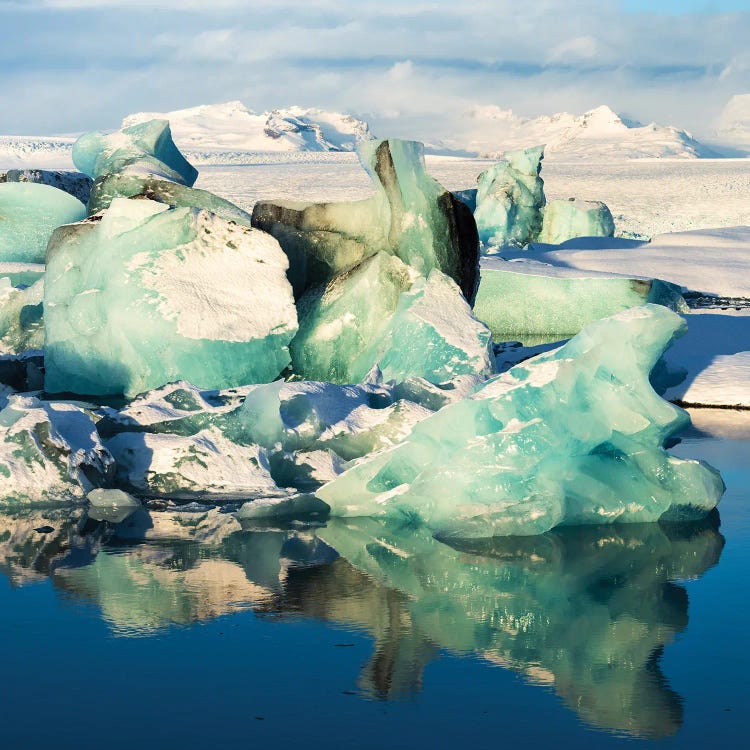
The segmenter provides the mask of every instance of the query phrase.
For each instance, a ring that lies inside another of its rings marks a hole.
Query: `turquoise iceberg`
[[[386,516],[417,519],[444,537],[483,537],[538,534],[560,525],[687,519],[701,518],[717,504],[725,488],[719,474],[705,463],[674,458],[663,447],[667,439],[689,423],[687,413],[660,398],[649,383],[649,374],[667,345],[684,330],[684,320],[662,305],[636,307],[590,325],[560,349],[525,362],[479,386],[469,399],[452,404],[416,425],[409,437],[393,448],[364,459],[316,492],[337,516]]]
[[[125,128],[114,133],[90,132],[83,135],[73,145],[73,161],[79,170],[94,180],[105,175],[121,173],[140,175],[152,175],[192,187],[199,173],[184,157],[173,142],[169,122],[165,120],[152,120]]]
[[[614,220],[608,207],[604,203],[597,201],[586,201],[572,198],[568,200],[555,200],[548,203],[544,210],[544,218],[542,228],[537,239],[540,243],[559,244],[573,238],[594,236],[613,237],[615,230]]]
[[[480,283],[474,307],[475,315],[488,325],[495,341],[523,340],[528,337],[541,336],[556,336],[558,340],[571,337],[591,323],[631,307],[649,303],[661,304],[677,311],[686,312],[687,307],[677,286],[657,279],[634,278],[551,266],[531,261],[508,262],[492,256],[482,258]]]
[[[485,247],[512,245],[523,247],[537,238],[542,228],[542,210],[545,205],[544,182],[540,176],[544,147],[540,146],[505,153],[502,160],[479,175],[474,216],[477,224],[480,240]]]
[[[379,252],[393,254],[425,277],[436,268],[455,280],[467,300],[472,301],[476,292],[478,257],[478,238],[472,212],[426,172],[423,144],[416,142],[391,139],[363,141],[357,146],[361,162],[374,181],[376,193],[372,198],[348,203],[307,204],[298,202],[260,201],[253,209],[253,225],[276,236],[290,260],[289,277],[298,298],[310,288],[323,284]]]
[[[85,206],[78,200],[62,190],[46,185],[23,182],[0,183],[0,261],[9,261],[27,263],[44,263],[48,241],[56,228],[61,225],[81,221],[86,215]]]
[[[291,288],[286,278],[287,259],[273,238],[256,230],[244,228],[199,209],[173,208],[148,200],[116,199],[105,214],[61,229],[51,239],[45,283],[45,388],[50,393],[70,392],[88,395],[124,395],[130,397],[174,380],[187,379],[203,388],[219,388],[274,380],[289,363],[288,344],[298,328]]]

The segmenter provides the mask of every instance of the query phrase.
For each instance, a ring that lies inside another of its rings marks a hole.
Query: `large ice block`
[[[630,309],[590,325],[560,349],[523,363],[481,385],[469,399],[452,404],[416,425],[409,437],[395,447],[365,459],[316,492],[335,515],[417,518],[440,536],[477,537],[538,534],[559,525],[689,519],[700,518],[717,505],[725,487],[718,473],[703,462],[678,459],[663,450],[666,439],[690,422],[687,413],[660,398],[649,384],[649,373],[670,341],[684,330],[684,320],[665,307],[650,304]]]
[[[30,263],[44,263],[47,245],[54,230],[61,225],[80,221],[86,214],[86,208],[80,201],[63,191],[51,186],[22,182],[0,183],[0,261],[8,261]]]
[[[549,202],[544,209],[544,218],[541,231],[537,239],[540,243],[558,244],[574,238],[596,236],[613,237],[615,229],[613,217],[608,207],[604,203],[597,201],[586,201],[572,198],[568,200],[554,200]]]
[[[423,146],[418,142],[391,140],[362,141],[358,147],[361,162],[373,179],[376,192],[372,198],[349,203],[306,204],[297,202],[263,201],[256,204],[252,214],[254,225],[275,235],[290,259],[289,276],[297,297],[379,252],[385,252],[396,256],[426,277],[434,269],[439,269],[455,280],[468,300],[473,301],[477,283],[478,241],[474,219],[466,206],[426,173]]]
[[[384,379],[399,382],[416,377],[435,384],[447,383],[461,376],[488,377],[494,373],[490,349],[491,335],[487,326],[476,318],[454,282],[438,270],[433,270],[427,279],[419,278],[409,291],[402,293],[396,310],[382,334],[374,340],[359,358],[359,366],[354,368],[359,380],[376,363]]]
[[[396,257],[386,252],[379,252],[354,268],[333,278],[326,286],[311,289],[298,300],[299,331],[290,345],[293,371],[305,380],[328,381],[338,383],[356,383],[363,377],[374,363],[361,367],[360,358],[371,343],[379,339],[397,307],[401,293],[409,289],[418,274]]]
[[[683,312],[687,310],[678,286],[656,279],[630,278],[611,274],[580,271],[529,261],[508,262],[495,257],[488,256],[482,259],[480,284],[474,308],[475,315],[488,325],[495,341],[521,340],[530,336],[557,336],[561,339],[574,335],[590,323],[628,308],[650,302]]]
[[[289,363],[288,344],[298,327],[291,288],[286,278],[287,259],[272,236],[228,222],[205,210],[169,207],[149,200],[116,199],[105,213],[58,231],[51,240],[45,284],[46,391],[97,395],[125,395],[129,397],[174,380],[187,379],[203,388],[220,388],[274,380]]]
[[[251,227],[251,215],[230,202],[208,191],[193,188],[168,180],[161,179],[156,177],[120,173],[104,175],[97,179],[92,188],[88,206],[88,214],[92,215],[109,207],[116,197],[131,198],[145,198],[163,203],[175,207],[194,207],[208,210],[227,221],[233,221],[243,226]]]
[[[492,372],[489,344],[490,334],[486,326],[478,321],[454,281],[435,268],[426,280],[394,256],[381,252],[348,272],[335,277],[326,287],[311,289],[298,302],[300,330],[290,346],[294,372],[305,379],[345,383],[360,383],[377,364],[386,380],[403,381],[410,377],[422,378],[432,383],[444,383],[463,375],[489,376]]]
[[[14,287],[6,276],[0,279],[0,354],[18,355],[29,351],[44,349],[43,299],[44,282],[40,279],[28,287]]]
[[[0,413],[0,504],[58,502],[82,499],[88,491],[110,480],[114,470],[114,460],[100,440],[92,416],[77,405],[60,402],[43,401],[33,396],[13,395]]]
[[[85,133],[73,145],[73,161],[79,170],[94,180],[104,175],[117,174],[151,175],[189,186],[193,185],[199,173],[184,157],[173,142],[169,122],[165,120],[151,120],[113,133],[93,132]]]
[[[542,210],[545,205],[544,183],[540,175],[544,146],[536,147],[505,153],[503,159],[479,175],[474,216],[477,224],[480,240],[485,247],[499,247],[510,245],[522,247],[537,239],[542,227]]]

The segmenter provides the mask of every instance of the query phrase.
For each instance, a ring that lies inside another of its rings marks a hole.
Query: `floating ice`
[[[189,186],[193,185],[198,175],[197,170],[188,163],[173,142],[169,123],[165,120],[153,120],[131,126],[114,133],[91,132],[83,135],[73,145],[73,161],[79,170],[95,180],[103,175],[119,174],[151,175]]]
[[[141,508],[140,502],[127,493],[117,489],[109,489],[97,488],[87,493],[87,499],[90,503],[89,518],[98,521],[107,521],[115,524],[120,523],[130,516],[137,510]]]
[[[480,284],[474,308],[476,316],[489,326],[496,341],[519,340],[528,335],[556,335],[563,339],[577,333],[590,323],[628,308],[649,302],[659,304],[683,312],[687,309],[678,287],[660,280],[631,278],[602,273],[578,271],[531,262],[508,262],[489,256],[482,259]]]
[[[474,215],[480,239],[484,246],[497,246],[514,245],[522,247],[535,240],[542,228],[542,210],[545,205],[544,184],[540,176],[544,147],[538,146],[529,149],[507,152],[501,161],[479,174]]]
[[[541,232],[538,237],[540,243],[558,244],[577,237],[590,237],[594,236],[613,237],[615,229],[613,217],[609,209],[604,203],[596,201],[585,201],[572,198],[568,200],[554,200],[549,202],[544,210],[544,219]]]
[[[414,376],[435,384],[446,383],[460,376],[488,377],[494,373],[490,352],[490,330],[476,318],[454,282],[438,270],[433,270],[427,279],[418,279],[409,291],[402,294],[395,312],[384,331],[359,357],[359,379],[364,376],[365,369],[377,364],[385,380],[401,382]]]
[[[701,518],[718,503],[724,488],[718,473],[704,463],[674,458],[663,449],[666,439],[690,422],[687,413],[663,400],[653,390],[647,377],[663,351],[685,326],[681,318],[662,306],[645,304],[592,324],[560,349],[528,361],[480,386],[471,398],[449,406],[415,426],[410,436],[398,445],[362,461],[316,492],[335,515],[416,517],[440,535],[459,537],[482,537],[538,534],[558,525]]]
[[[56,502],[80,499],[96,485],[104,484],[111,476],[114,470],[113,459],[100,440],[91,416],[81,408],[72,404],[43,401],[31,396],[15,395],[10,397],[8,404],[0,413],[0,497],[3,503]]]
[[[77,199],[57,188],[41,184],[8,182],[0,184],[0,261],[15,261],[29,263],[44,263],[47,245],[54,230],[61,225],[79,221],[86,216],[85,206]]]
[[[290,361],[287,346],[297,328],[292,292],[285,275],[287,260],[276,241],[268,235],[227,222],[206,211],[184,208],[170,209],[166,205],[147,200],[116,199],[109,210],[89,220],[59,230],[51,240],[45,284],[46,372],[45,386],[48,392],[71,392],[94,395],[133,395],[174,380],[187,379],[206,389],[274,380]]]
[[[29,287],[12,287],[9,277],[0,278],[0,354],[10,354],[17,355],[33,350],[41,350],[44,346],[43,300],[44,281],[40,279]]]
[[[396,309],[401,293],[409,289],[416,275],[410,268],[396,257],[381,251],[346,273],[339,274],[325,286],[311,289],[298,300],[299,331],[290,345],[293,370],[304,379],[345,383],[359,382],[374,363],[360,363],[361,356],[372,342],[378,340]]]
[[[104,441],[117,463],[117,482],[140,495],[184,500],[205,499],[214,503],[241,499],[284,495],[271,478],[265,450],[256,446],[243,447],[228,440],[216,429],[211,428],[190,436],[143,433],[122,433]]]
[[[468,208],[426,173],[422,143],[394,140],[362,141],[358,147],[361,162],[375,183],[376,193],[372,198],[348,203],[307,204],[296,202],[258,202],[253,211],[253,224],[274,235],[290,259],[290,280],[298,297],[310,288],[325,282],[379,252],[391,253],[426,277],[434,269],[440,270],[455,280],[468,300],[473,300],[477,281],[478,243],[475,223]]]

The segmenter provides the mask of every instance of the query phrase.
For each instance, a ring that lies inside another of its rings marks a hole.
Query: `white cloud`
[[[24,2],[0,0],[0,106],[3,112],[3,130],[51,132],[117,124],[125,113],[142,110],[164,110],[238,98],[257,110],[296,103],[341,109],[371,116],[378,131],[429,139],[444,138],[465,123],[477,106],[495,106],[529,116],[563,110],[578,112],[604,103],[635,118],[675,124],[702,133],[732,94],[750,89],[750,68],[745,50],[750,28],[750,14],[665,16],[620,13],[619,3],[590,0],[538,0],[530,4],[509,0],[416,0],[361,0],[344,3],[338,0],[29,0]]]

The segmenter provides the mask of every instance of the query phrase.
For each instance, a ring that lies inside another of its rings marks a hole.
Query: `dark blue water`
[[[673,452],[707,459],[721,470],[729,488],[717,515],[690,527],[653,524],[557,531],[541,537],[447,546],[417,530],[366,520],[314,529],[241,528],[226,514],[143,512],[116,526],[87,519],[83,511],[39,510],[0,514],[0,746],[4,748],[210,748],[240,747],[385,748],[530,746],[604,747],[635,743],[651,747],[744,746],[747,730],[749,657],[747,576],[750,569],[750,429],[727,417],[714,436],[693,428]]]

